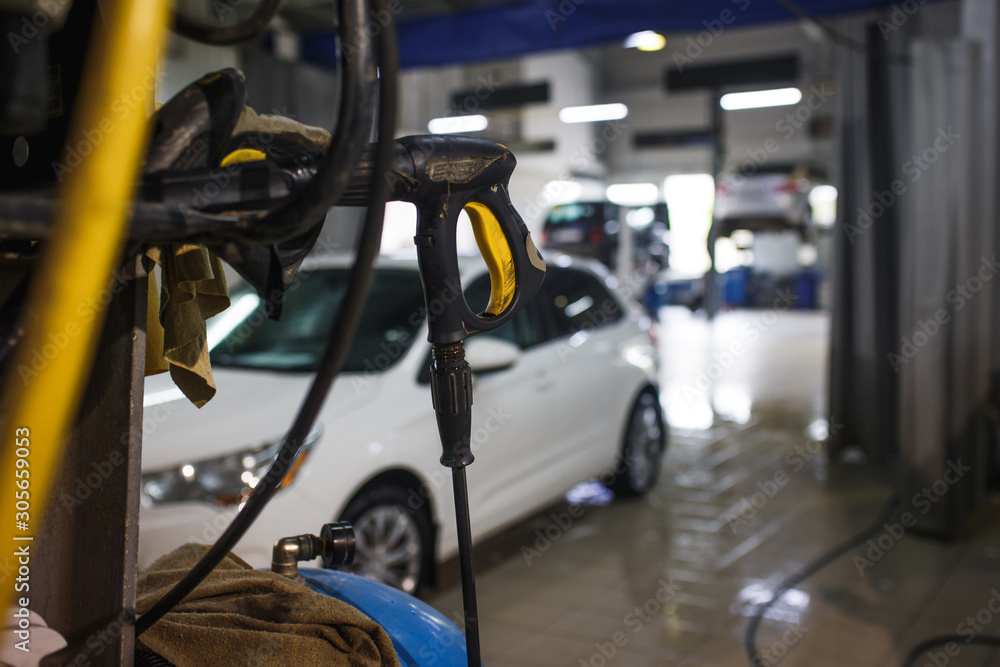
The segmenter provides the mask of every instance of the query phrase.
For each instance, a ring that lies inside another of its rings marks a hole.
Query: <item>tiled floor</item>
[[[536,557],[524,556],[565,505],[551,508],[476,549],[484,663],[488,666],[747,665],[742,638],[748,614],[770,587],[874,520],[890,492],[887,471],[846,464],[829,465],[817,443],[824,437],[826,318],[820,314],[749,311],[722,314],[713,325],[682,310],[667,309],[661,325],[662,393],[673,431],[659,486],[641,500],[612,502],[594,486],[579,490],[587,498],[582,516]],[[854,556],[867,557],[866,548],[858,548],[783,597],[761,625],[758,642],[765,665],[793,667],[857,667],[897,665],[908,648],[928,635],[962,632],[964,619],[978,614],[983,633],[1000,633],[1000,615],[989,611],[989,599],[1000,592],[1000,508],[993,505],[964,540],[949,545],[907,535],[861,572]],[[1000,665],[1000,651],[963,644],[957,656],[927,655],[916,665],[940,667]],[[455,564],[447,564],[429,602],[453,618],[460,618],[461,598]]]

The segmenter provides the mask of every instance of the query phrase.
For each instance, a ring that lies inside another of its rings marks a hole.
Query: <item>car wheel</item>
[[[434,565],[432,521],[426,507],[415,510],[408,505],[408,494],[404,488],[397,486],[376,486],[362,491],[348,504],[340,519],[352,523],[356,540],[355,560],[346,570],[414,594],[427,579]]]
[[[639,395],[627,420],[624,440],[621,452],[622,460],[621,472],[607,485],[619,496],[636,496],[644,494],[654,485],[659,475],[667,438],[661,408],[655,391],[647,390]]]

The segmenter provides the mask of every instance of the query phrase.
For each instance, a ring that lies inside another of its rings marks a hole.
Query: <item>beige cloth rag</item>
[[[154,652],[178,667],[258,667],[313,667],[320,665],[335,667],[363,667],[396,666],[400,664],[387,634],[380,625],[347,603],[314,591],[304,585],[268,571],[255,570],[235,555],[229,554],[185,600],[148,629],[137,641],[139,647]],[[138,577],[136,610],[142,613],[171,588],[209,548],[203,545],[188,544],[159,559]]]
[[[274,135],[294,144],[302,151],[318,151],[325,150],[331,142],[331,134],[326,129],[302,124],[287,117],[274,114],[260,114],[248,105],[245,105],[232,134],[236,143],[260,150],[267,153],[271,143],[270,135]]]
[[[209,359],[205,320],[227,309],[230,303],[226,281],[221,261],[203,246],[184,244],[149,249],[146,254],[161,266],[162,286],[160,294],[156,293],[154,273],[150,273],[150,299],[148,303],[146,376],[168,370],[175,383],[195,406],[200,408],[214,396],[216,389]]]

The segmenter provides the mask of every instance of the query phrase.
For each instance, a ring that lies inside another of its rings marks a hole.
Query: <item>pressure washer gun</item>
[[[510,320],[537,291],[545,275],[545,264],[533,243],[526,226],[510,201],[508,182],[516,162],[512,153],[501,145],[474,138],[445,136],[416,136],[397,140],[392,198],[414,203],[419,211],[415,240],[424,292],[432,351],[431,392],[443,449],[441,464],[452,468],[465,616],[468,664],[477,667],[481,664],[467,484],[465,468],[475,460],[470,445],[473,396],[470,367],[465,358],[464,339],[474,334],[493,330]],[[475,313],[462,296],[456,242],[459,213],[464,210],[469,214],[477,244],[488,268],[491,282],[490,298],[484,313]]]
[[[432,349],[431,392],[443,449],[442,464],[453,469],[453,476],[469,665],[480,665],[478,627],[467,486],[465,468],[475,460],[470,446],[472,407],[471,370],[465,358],[464,340],[471,335],[496,329],[511,319],[537,291],[545,274],[545,265],[524,223],[511,202],[507,186],[516,161],[511,151],[501,145],[475,138],[431,135],[406,137],[395,140],[389,199],[414,203],[418,211],[415,241],[424,294]],[[215,168],[153,177],[143,184],[143,196],[147,199],[200,210],[238,210],[295,196],[315,175],[320,156],[309,154],[291,159],[257,161],[230,166],[221,180]],[[491,290],[488,304],[482,313],[474,312],[462,295],[456,240],[458,218],[463,209],[469,215],[477,244],[490,272]],[[367,206],[374,167],[374,147],[369,146],[355,166],[337,203],[343,206]],[[199,184],[211,181],[221,185],[209,206],[192,198]]]

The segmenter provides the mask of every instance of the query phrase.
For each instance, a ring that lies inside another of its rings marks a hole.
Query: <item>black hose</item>
[[[987,635],[970,637],[966,635],[941,635],[926,639],[916,645],[906,654],[901,663],[901,667],[913,667],[919,657],[933,647],[953,643],[961,645],[979,644],[1000,647],[1000,636]]]
[[[192,40],[203,43],[218,46],[229,46],[237,44],[253,37],[263,32],[276,15],[280,5],[280,0],[262,0],[250,16],[233,26],[214,26],[200,23],[186,17],[178,11],[174,11],[174,22],[172,28],[175,33]]]
[[[460,565],[467,653],[467,664],[471,667],[481,667],[481,655],[475,575],[472,548],[471,523],[468,496],[466,467],[453,468],[453,482],[456,511]]]
[[[232,229],[234,239],[260,243],[274,243],[297,237],[311,229],[338,202],[348,182],[351,172],[362,160],[371,130],[371,120],[374,110],[374,96],[372,90],[378,80],[377,65],[371,48],[364,48],[371,39],[362,27],[370,18],[364,10],[368,3],[342,2],[342,11],[340,40],[344,95],[341,100],[336,130],[329,147],[315,175],[295,199],[263,216],[249,216],[241,219]],[[377,37],[379,43],[384,39],[387,26]],[[348,40],[356,40],[349,45]]]
[[[218,231],[232,239],[246,242],[266,244],[277,243],[300,236],[311,229],[339,199],[347,183],[352,167],[360,161],[369,138],[374,107],[374,97],[372,90],[377,80],[375,56],[368,46],[370,38],[363,28],[369,16],[365,11],[368,3],[340,2],[341,87],[342,91],[336,127],[329,148],[310,182],[295,199],[267,213],[241,216],[231,225]]]
[[[140,635],[191,592],[222,560],[241,538],[275,493],[312,427],[334,379],[341,369],[364,306],[372,276],[374,260],[379,252],[388,182],[384,176],[391,165],[396,114],[398,66],[393,25],[386,25],[378,39],[378,58],[381,70],[378,118],[379,140],[377,144],[371,196],[355,263],[352,268],[346,293],[313,382],[273,464],[248,497],[243,508],[215,543],[186,575],[145,613],[136,621],[136,636]],[[357,19],[365,16],[369,4],[364,0],[342,2],[341,9],[347,19],[341,22],[346,34],[353,34],[351,26],[358,25]],[[379,12],[385,11],[385,0],[372,0]]]
[[[898,495],[893,494],[886,502],[878,516],[870,525],[838,546],[823,553],[797,573],[784,580],[773,590],[770,598],[758,606],[749,621],[744,634],[744,645],[751,667],[757,667],[766,664],[759,654],[756,644],[756,638],[759,625],[766,611],[772,606],[789,590],[804,580],[815,574],[840,557],[868,540],[882,528],[883,524],[891,518],[899,501]]]

